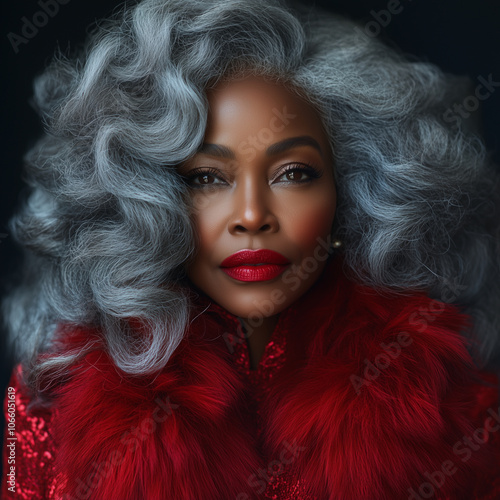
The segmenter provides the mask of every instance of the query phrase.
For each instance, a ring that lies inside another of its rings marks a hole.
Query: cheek
[[[331,230],[335,214],[335,193],[320,197],[306,203],[302,203],[294,206],[301,206],[300,210],[289,210],[283,214],[283,225],[290,240],[296,247],[301,249],[303,254],[312,252],[318,245],[318,238],[326,242]]]
[[[226,226],[224,214],[227,212],[227,208],[220,197],[201,196],[201,194],[199,199],[204,200],[203,206],[195,207],[192,217],[195,233],[197,237],[198,254],[205,254],[213,250],[217,240]]]
[[[333,221],[333,208],[328,205],[323,207],[312,207],[309,209],[305,210],[301,217],[296,219],[294,232],[300,241],[307,241],[316,240],[317,237],[321,236],[325,236],[330,233]]]

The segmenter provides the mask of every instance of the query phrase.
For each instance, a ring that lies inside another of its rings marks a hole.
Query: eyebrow
[[[318,142],[312,136],[299,136],[297,137],[287,138],[268,147],[266,151],[266,155],[271,156],[282,153],[296,147],[303,146],[310,146],[317,150],[322,156],[324,156],[323,152]],[[235,159],[234,152],[228,147],[216,144],[208,143],[203,143],[197,152],[213,156],[229,159]]]

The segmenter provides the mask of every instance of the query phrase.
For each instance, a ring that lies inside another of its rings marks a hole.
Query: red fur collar
[[[58,431],[57,470],[67,478],[65,489],[70,498],[86,498],[128,500],[247,500],[259,498],[251,477],[275,458],[317,499],[377,500],[410,498],[425,483],[434,484],[436,496],[469,499],[477,475],[494,459],[487,443],[472,452],[464,440],[479,427],[471,384],[476,373],[460,332],[468,320],[454,308],[429,299],[422,294],[408,296],[380,295],[345,278],[338,262],[329,264],[320,280],[309,292],[281,315],[280,324],[290,340],[286,366],[272,382],[272,389],[261,410],[266,422],[264,457],[257,450],[254,425],[248,414],[246,390],[223,339],[225,333],[235,332],[240,322],[214,303],[192,322],[189,333],[162,372],[153,377],[133,378],[124,376],[113,365],[104,349],[96,349],[75,365],[71,379],[58,389],[54,428]],[[74,346],[87,342],[96,332],[73,329],[67,342]],[[201,297],[200,308],[207,306],[206,299]],[[288,448],[286,461],[283,454],[285,443]]]

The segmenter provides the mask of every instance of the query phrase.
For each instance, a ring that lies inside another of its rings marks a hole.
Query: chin
[[[249,320],[247,321],[259,323],[261,320],[275,316],[279,314],[285,309],[288,304],[277,306],[275,306],[270,302],[264,300],[258,305],[253,305],[253,303],[251,307],[236,307],[231,310],[226,307],[226,310],[239,318]]]

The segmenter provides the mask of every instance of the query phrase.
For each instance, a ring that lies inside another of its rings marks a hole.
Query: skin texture
[[[197,253],[185,268],[193,284],[229,312],[239,317],[245,329],[253,370],[257,367],[281,312],[298,299],[313,285],[324,269],[336,205],[336,196],[331,149],[319,115],[315,109],[301,97],[281,84],[256,76],[246,76],[236,80],[224,81],[208,91],[209,112],[204,144],[194,156],[178,168],[189,184],[193,205],[193,218],[198,238]],[[270,281],[242,282],[228,276],[220,267],[221,261],[241,249],[269,249],[280,253],[291,262],[284,273]],[[298,137],[307,139],[286,145],[282,141]],[[283,147],[278,153],[275,146],[280,143]],[[311,176],[310,166],[314,168]]]

